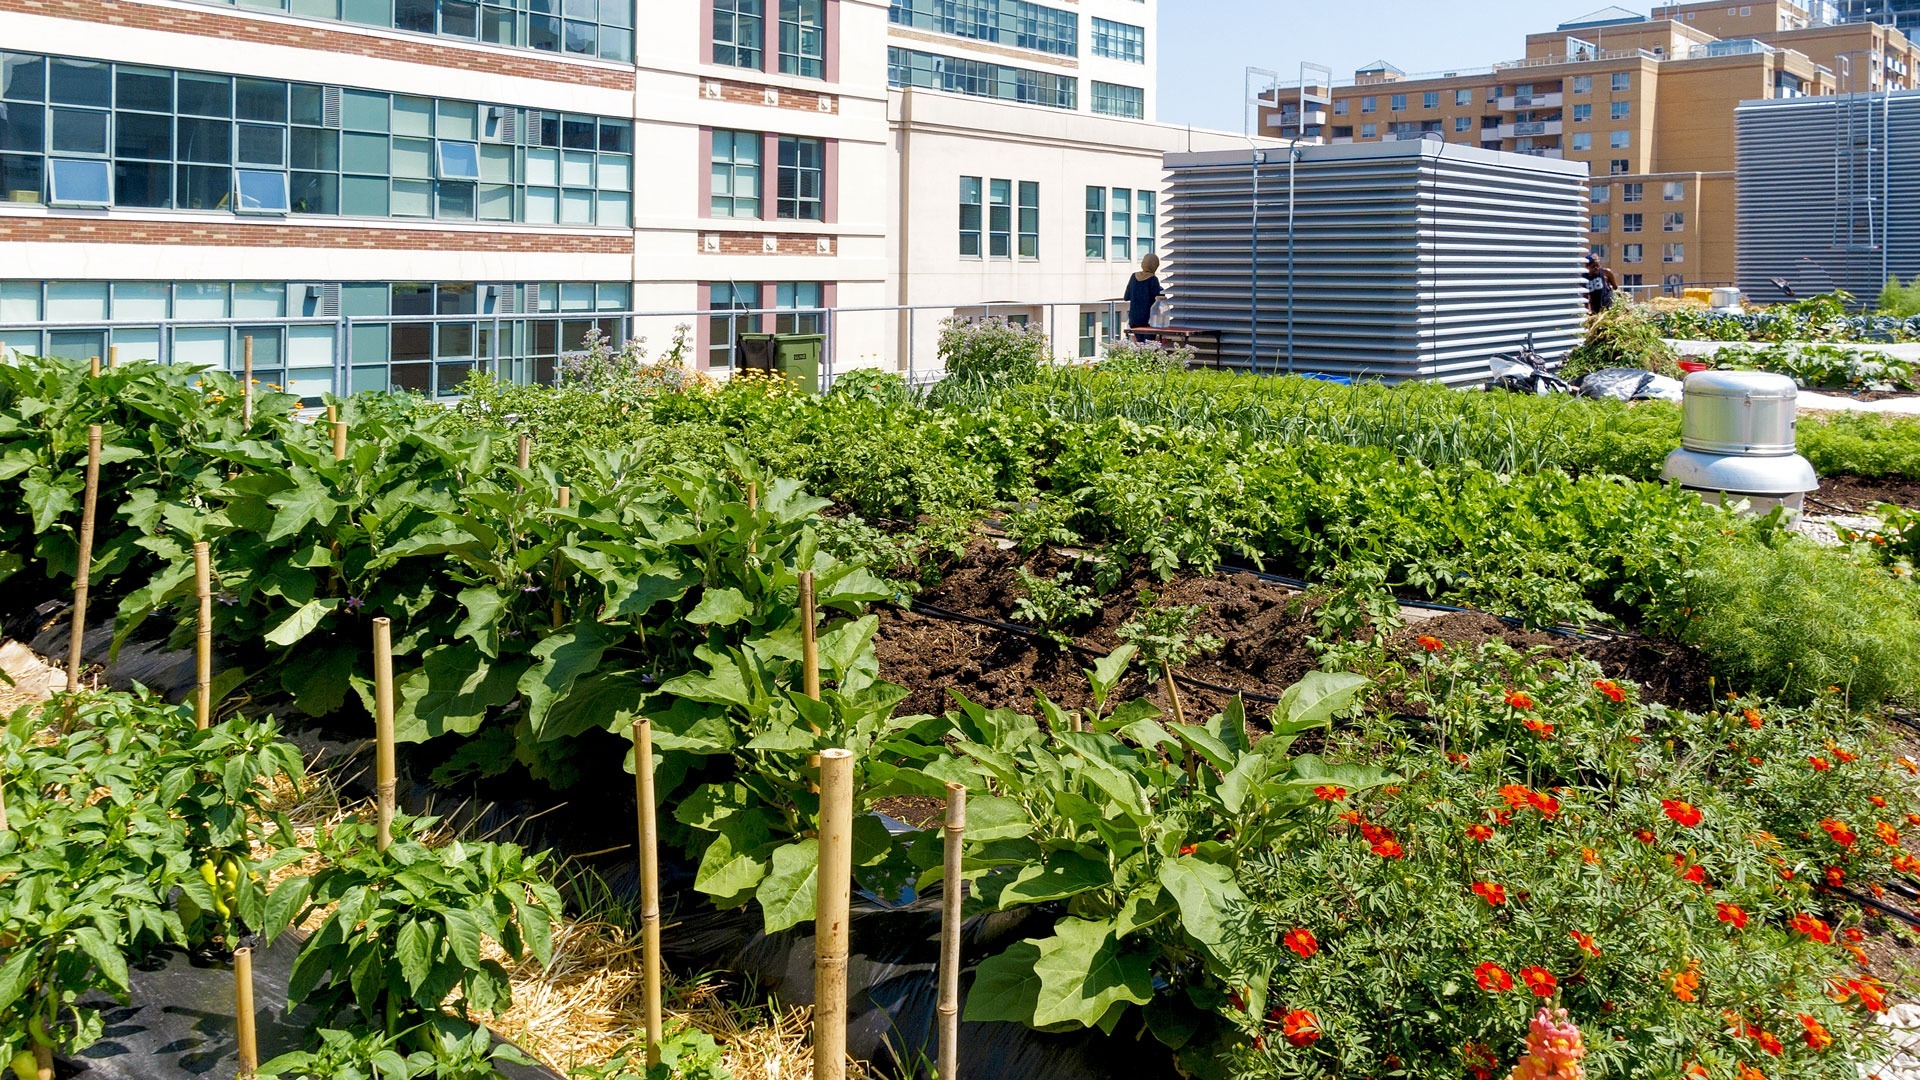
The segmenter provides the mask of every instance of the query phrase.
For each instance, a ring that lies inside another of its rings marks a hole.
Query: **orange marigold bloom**
[[[1886,1011],[1886,1005],[1884,989],[1876,979],[1869,977],[1856,980],[1848,980],[1848,987],[1853,994],[1857,995],[1862,1006],[1876,1014]]]
[[[1764,764],[1763,759],[1756,756],[1749,756],[1747,760],[1752,765],[1756,767],[1762,766]]]
[[[1596,865],[1600,863],[1601,859],[1599,854],[1595,849],[1584,847],[1582,849],[1582,859],[1585,864],[1592,865]]]
[[[1693,1062],[1688,1062],[1683,1067],[1681,1075],[1682,1080],[1710,1080],[1708,1071],[1700,1064]]]
[[[1812,756],[1808,759],[1814,771],[1826,771],[1831,769],[1831,763],[1820,757],[1816,756]]]
[[[1387,859],[1398,859],[1404,856],[1404,848],[1399,842],[1390,839],[1372,845],[1371,849],[1374,854]]]
[[[1197,852],[1197,844],[1188,844],[1181,847],[1178,852],[1178,856],[1183,857],[1192,855]]]
[[[1555,975],[1543,967],[1529,966],[1521,969],[1519,974],[1522,981],[1535,995],[1543,998],[1552,996],[1557,987],[1557,979]]]
[[[1421,635],[1415,640],[1419,647],[1428,652],[1436,652],[1444,650],[1445,644],[1441,639],[1427,635]]]
[[[1752,1032],[1752,1037],[1759,1046],[1772,1056],[1779,1056],[1783,1053],[1784,1047],[1780,1040],[1772,1034],[1762,1029],[1754,1028]]]
[[[1474,882],[1471,887],[1472,892],[1483,899],[1491,905],[1496,907],[1505,904],[1507,898],[1505,887],[1497,883],[1483,882]]]
[[[1875,835],[1885,844],[1891,847],[1897,847],[1900,842],[1900,834],[1898,829],[1888,822],[1877,822],[1874,826]]]
[[[1530,718],[1523,722],[1523,726],[1534,733],[1543,740],[1552,738],[1556,726],[1536,719]]]
[[[1824,879],[1829,887],[1840,887],[1845,881],[1845,872],[1839,867],[1830,867],[1824,869]]]
[[[1557,798],[1544,792],[1534,792],[1529,797],[1529,806],[1541,814],[1544,819],[1551,820],[1556,816],[1560,809],[1560,803]]]
[[[1523,809],[1530,805],[1533,794],[1532,790],[1524,785],[1514,784],[1509,784],[1499,788],[1499,793],[1510,809],[1515,810]]]
[[[1330,802],[1344,800],[1348,793],[1344,787],[1333,785],[1319,785],[1314,788],[1314,794],[1317,799]]]
[[[1394,838],[1392,831],[1386,827],[1363,821],[1360,825],[1361,836],[1370,844],[1377,844]]]
[[[1866,952],[1859,944],[1848,944],[1843,947],[1856,961],[1863,968],[1870,966],[1870,960]]]
[[[1469,839],[1480,842],[1486,842],[1494,836],[1494,830],[1489,826],[1482,824],[1473,824],[1466,829],[1466,835]]]
[[[1767,1080],[1765,1074],[1751,1064],[1741,1063],[1738,1067],[1735,1080]]]
[[[1920,775],[1920,764],[1907,757],[1903,756],[1897,759],[1897,763],[1912,775]]]
[[[1598,958],[1601,954],[1601,950],[1591,935],[1578,930],[1570,930],[1569,935],[1581,950],[1591,956]]]
[[[1877,794],[1868,796],[1868,803],[1877,809],[1885,809],[1888,804],[1885,798]]]
[[[1753,708],[1746,708],[1743,713],[1745,719],[1749,727],[1756,730],[1760,729],[1763,725],[1761,714]]]
[[[1749,914],[1736,904],[1725,902],[1716,903],[1716,916],[1718,920],[1732,926],[1737,930],[1743,930],[1747,927],[1749,920]]]
[[[1818,916],[1808,913],[1799,913],[1790,920],[1790,928],[1821,944],[1831,944],[1834,940],[1831,926]]]
[[[1318,1019],[1312,1012],[1305,1010],[1293,1010],[1286,1015],[1283,1022],[1282,1033],[1288,1043],[1297,1048],[1309,1046],[1320,1038],[1321,1032]]]
[[[1316,954],[1319,949],[1319,944],[1314,934],[1307,928],[1295,928],[1284,935],[1283,940],[1285,947],[1294,952],[1303,959],[1309,958]]]
[[[1522,691],[1510,691],[1505,694],[1504,701],[1509,707],[1519,711],[1529,711],[1536,707],[1535,703],[1531,697]]]
[[[1706,885],[1706,874],[1703,867],[1696,864],[1684,868],[1677,871],[1677,876],[1693,884]]]
[[[1491,811],[1490,816],[1495,823],[1502,826],[1510,826],[1512,823],[1512,811],[1501,809]]]
[[[1670,981],[1670,988],[1676,999],[1685,1002],[1694,1002],[1698,1000],[1697,991],[1701,980],[1696,970],[1690,969],[1672,974]]]
[[[1825,831],[1832,841],[1844,848],[1851,848],[1857,840],[1857,834],[1843,823],[1835,819],[1829,818],[1823,820],[1819,823],[1821,828]]]
[[[1651,830],[1645,829],[1636,830],[1635,838],[1644,844],[1650,844],[1654,842],[1656,838],[1655,834]]]
[[[1899,872],[1916,875],[1920,875],[1920,859],[1903,853],[1894,855],[1891,860],[1893,869]]]
[[[1805,1031],[1805,1041],[1810,1048],[1817,1051],[1825,1049],[1831,1045],[1833,1040],[1829,1032],[1819,1020],[1809,1014],[1801,1013],[1797,1016]]]
[[[1338,815],[1339,820],[1350,825],[1362,825],[1362,815],[1357,811],[1345,811]]]
[[[1614,703],[1622,703],[1625,699],[1625,692],[1617,683],[1607,678],[1594,681],[1593,686]]]
[[[1857,760],[1857,756],[1838,746],[1833,744],[1829,744],[1828,749],[1833,755],[1837,761],[1843,764],[1851,763]]]
[[[1691,803],[1682,800],[1662,799],[1661,804],[1665,815],[1671,820],[1684,827],[1690,828],[1698,826],[1703,821],[1703,813]]]
[[[1514,983],[1512,975],[1499,965],[1491,961],[1484,961],[1475,968],[1474,975],[1475,980],[1482,990],[1491,993],[1504,993],[1513,989]]]

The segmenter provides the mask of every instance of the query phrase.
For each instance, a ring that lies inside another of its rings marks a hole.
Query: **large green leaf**
[[[313,600],[301,606],[265,635],[265,641],[270,644],[286,647],[294,645],[317,627],[326,615],[337,608],[341,602],[337,597],[321,600]]]
[[[1349,706],[1369,681],[1363,676],[1348,672],[1333,673],[1315,670],[1310,672],[1283,693],[1270,730],[1275,734],[1288,735],[1329,724],[1335,714]]]
[[[1106,864],[1071,852],[1057,851],[1049,855],[1043,864],[1023,867],[997,896],[998,907],[1004,908],[1063,899],[1112,884],[1112,874]]]
[[[1145,1004],[1153,997],[1149,957],[1145,953],[1124,951],[1114,936],[1112,922],[1067,918],[1056,924],[1054,937],[1038,940],[1039,955],[1033,967],[1040,984],[1035,1003],[1033,1022],[1037,1025],[1074,1024],[1086,1027],[1102,1026],[1118,1004]]]
[[[268,544],[296,535],[315,523],[322,526],[330,524],[338,508],[337,500],[316,478],[300,469],[294,472],[295,486],[271,497],[268,501],[276,510],[274,526],[263,539]]]
[[[770,869],[763,843],[744,847],[729,830],[713,838],[703,856],[696,873],[695,889],[711,896],[723,906],[728,906],[752,892],[766,876]]]
[[[446,734],[471,734],[485,721],[490,711],[510,703],[518,693],[518,680],[526,669],[525,659],[489,660],[473,640],[434,648],[425,655],[422,668],[406,678],[396,712],[395,737],[399,742],[420,742]]]
[[[568,692],[550,707],[541,736],[543,740],[565,739],[598,728],[625,735],[649,689],[640,673],[632,671],[603,671],[578,679]]]
[[[979,964],[965,1003],[964,1019],[970,1022],[1007,1022],[1033,1024],[1041,984],[1035,969],[1041,955],[1038,947],[1033,941],[1021,941],[997,955],[988,958]]]
[[[1161,864],[1158,876],[1162,885],[1178,904],[1184,931],[1204,947],[1216,961],[1230,968],[1235,959],[1229,946],[1229,919],[1249,909],[1249,901],[1237,884],[1229,867],[1195,856],[1166,860]]]
[[[529,708],[528,721],[535,735],[543,741],[549,737],[547,730],[549,714],[556,702],[572,689],[576,680],[597,668],[606,649],[626,635],[626,628],[609,626],[595,622],[578,622],[542,640],[532,651],[537,662],[519,679],[518,688],[527,698]]]
[[[686,621],[695,625],[729,626],[750,616],[753,611],[752,605],[738,589],[728,588],[709,588],[705,590],[700,601],[686,617]]]
[[[966,808],[966,824],[965,837],[970,842],[1020,838],[1030,834],[1033,827],[1029,814],[1023,805],[1016,800],[987,795],[969,795]]]
[[[763,909],[765,932],[772,934],[815,918],[818,886],[818,840],[805,839],[776,849],[773,853],[771,871],[758,887],[757,896]]]

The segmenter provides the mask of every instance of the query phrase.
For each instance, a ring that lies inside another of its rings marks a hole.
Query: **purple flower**
[[[520,591],[525,594],[536,594],[542,591],[540,586],[536,585],[528,585],[522,587]]]
[[[350,596],[345,599],[345,607],[350,611],[358,611],[364,606],[364,602],[360,597]]]

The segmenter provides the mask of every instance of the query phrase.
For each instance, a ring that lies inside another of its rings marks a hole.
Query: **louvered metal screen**
[[[1920,270],[1920,90],[1890,94],[1858,94],[1748,102],[1737,109],[1738,273],[1740,287],[1757,301],[1776,302],[1792,298],[1773,281],[1784,280],[1798,298],[1842,288],[1871,303],[1891,274],[1909,282]]]
[[[1170,155],[1167,261],[1176,324],[1219,331],[1223,365],[1266,372],[1287,370],[1288,292],[1292,283],[1292,369],[1400,381],[1426,378],[1461,384],[1487,378],[1489,355],[1517,350],[1531,336],[1537,350],[1557,360],[1578,342],[1584,314],[1578,274],[1585,249],[1587,165],[1423,140],[1300,148],[1294,181],[1297,201],[1290,261],[1287,221],[1289,150],[1266,149],[1264,164],[1255,165],[1253,150]]]

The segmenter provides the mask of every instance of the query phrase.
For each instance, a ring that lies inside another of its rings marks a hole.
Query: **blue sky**
[[[1244,69],[1249,65],[1281,72],[1284,80],[1296,79],[1301,61],[1326,64],[1342,79],[1363,64],[1382,58],[1411,73],[1477,67],[1523,56],[1526,33],[1544,31],[1608,5],[1607,0],[1481,0],[1469,4],[1454,0],[1340,0],[1330,3],[1307,0],[1161,0],[1159,7],[1159,121],[1237,131],[1243,127]],[[1620,5],[1644,13],[1647,8],[1631,2]]]

